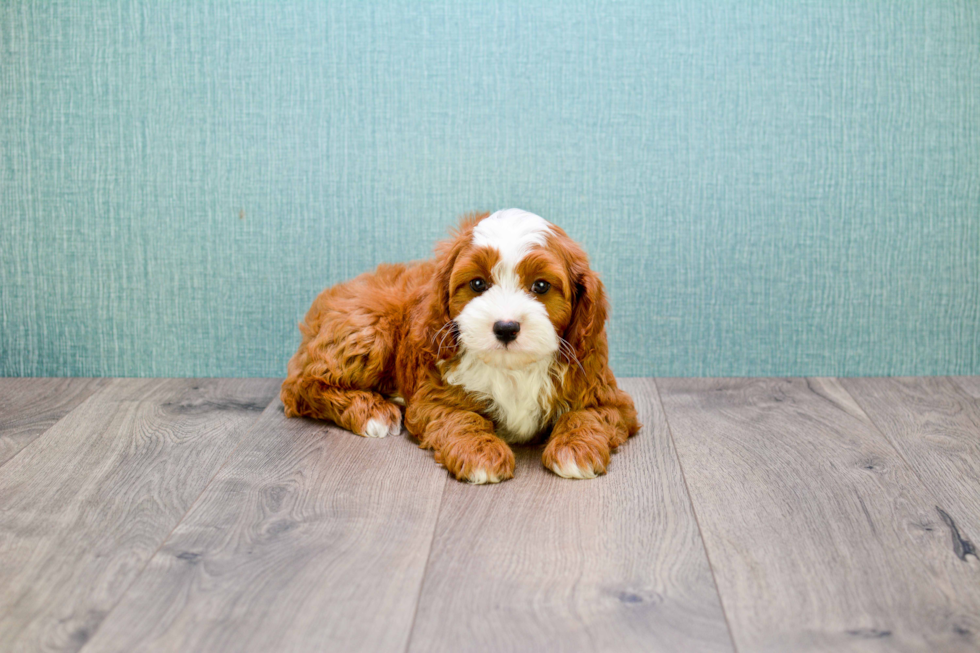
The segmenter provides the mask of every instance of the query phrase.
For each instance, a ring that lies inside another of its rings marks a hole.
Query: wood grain
[[[404,651],[410,630],[447,473],[405,436],[377,440],[359,437],[322,422],[285,418],[277,401],[241,446],[86,648],[84,653],[148,651]]]
[[[657,381],[728,619],[740,651],[849,651],[912,650],[975,651],[980,630],[980,576],[977,565],[959,560],[950,545],[949,533],[935,509],[936,500],[835,379],[666,379]]]
[[[936,497],[939,507],[946,515],[951,537],[956,537],[964,551],[969,551],[975,543],[980,546],[980,405],[947,377],[917,377],[913,378],[864,378],[840,379],[843,385]]]
[[[962,376],[958,377],[951,377],[953,381],[959,385],[962,389],[976,399],[980,399],[980,376]]]
[[[0,467],[6,462],[47,430],[71,410],[107,383],[107,379],[72,378],[0,378]]]
[[[615,455],[607,476],[585,482],[562,479],[541,467],[541,448],[518,448],[516,478],[497,486],[476,488],[454,482],[448,484],[409,651],[475,651],[732,651],[732,645],[652,380],[625,380],[624,385],[636,401],[644,429]]]
[[[0,469],[0,637],[0,649],[7,651],[77,651],[88,639],[207,484],[278,389],[278,382],[267,380],[177,380],[116,379],[90,397]]]

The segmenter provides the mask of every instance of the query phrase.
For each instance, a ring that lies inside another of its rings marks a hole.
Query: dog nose
[[[515,321],[496,321],[493,326],[493,332],[498,340],[504,343],[508,343],[515,340],[520,330],[520,324]]]

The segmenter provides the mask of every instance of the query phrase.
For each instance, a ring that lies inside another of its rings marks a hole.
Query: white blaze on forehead
[[[491,247],[500,253],[500,262],[507,271],[514,271],[519,263],[534,246],[545,246],[546,237],[551,231],[551,224],[539,216],[519,209],[505,209],[494,213],[478,223],[473,230],[473,245]]]

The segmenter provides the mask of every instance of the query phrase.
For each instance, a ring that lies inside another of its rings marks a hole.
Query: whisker
[[[455,336],[458,335],[458,325],[453,321],[449,321],[440,331],[446,328],[446,325],[450,327],[442,337],[439,343],[437,354],[437,356],[441,356],[441,352],[446,339],[451,333]]]
[[[442,337],[440,340],[440,348],[444,343],[446,338],[455,331],[454,326],[455,328],[455,323],[451,322],[451,326]]]
[[[432,339],[434,345],[436,340],[440,333],[444,333],[438,344],[437,356],[441,355],[441,351],[447,337],[450,333],[454,332],[457,326],[454,321],[450,320],[445,324],[436,332],[433,334]]]
[[[581,371],[583,375],[586,375],[585,370],[574,351],[574,348],[563,337],[559,336],[559,344],[560,350],[568,359],[570,363],[574,362]]]
[[[560,345],[559,352],[564,360],[571,365],[572,360],[569,354],[564,345]]]
[[[438,331],[434,332],[431,338],[434,345],[437,338],[442,331],[454,324],[455,323],[451,320],[444,324]]]

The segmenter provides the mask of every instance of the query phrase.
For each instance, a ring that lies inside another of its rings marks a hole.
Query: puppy
[[[608,306],[601,280],[589,267],[586,254],[562,229],[531,213],[512,209],[465,217],[453,237],[437,245],[435,260],[387,265],[325,290],[317,297],[301,325],[302,343],[290,362],[280,395],[287,416],[307,416],[331,421],[364,437],[381,437],[400,433],[403,405],[407,430],[457,479],[475,484],[494,483],[513,477],[515,458],[507,443],[525,443],[550,431],[542,460],[546,467],[564,478],[590,479],[607,471],[611,451],[640,429],[632,400],[618,385],[609,367],[605,324]]]

